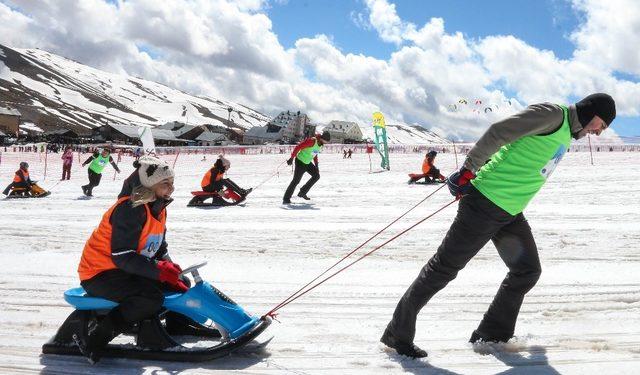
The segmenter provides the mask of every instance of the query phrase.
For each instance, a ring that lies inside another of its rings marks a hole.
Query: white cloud
[[[383,41],[397,45],[396,50],[387,60],[341,51],[326,34],[300,39],[288,50],[281,45],[264,10],[271,5],[265,0],[118,1],[115,5],[101,0],[0,0],[0,43],[23,48],[39,47],[101,69],[143,77],[197,94],[204,94],[235,101],[273,114],[282,109],[304,110],[320,123],[340,118],[368,123],[373,110],[382,110],[390,122],[419,123],[442,131],[444,136],[476,137],[492,122],[522,107],[521,103],[544,101],[566,101],[569,97],[585,95],[595,91],[609,91],[617,100],[619,114],[639,116],[640,88],[637,83],[616,79],[612,72],[639,74],[640,58],[634,42],[639,36],[640,2],[574,0],[573,6],[585,15],[585,20],[570,37],[577,44],[574,57],[563,61],[549,51],[539,50],[512,36],[492,36],[477,40],[467,40],[461,32],[446,32],[444,19],[434,17],[421,26],[402,20],[397,14],[395,5],[386,0],[365,0],[366,13],[350,13],[351,20],[362,29],[375,31]],[[517,98],[507,98],[501,90],[515,91]],[[154,59],[140,48],[154,50]],[[463,97],[469,104],[457,103]]]

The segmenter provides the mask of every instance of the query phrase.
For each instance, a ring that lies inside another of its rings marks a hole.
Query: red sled
[[[186,206],[191,207],[199,207],[222,206],[229,206],[236,205],[242,202],[246,199],[246,196],[242,196],[233,191],[225,188],[223,191],[219,192],[191,191],[193,197]],[[207,202],[210,198],[212,201]]]

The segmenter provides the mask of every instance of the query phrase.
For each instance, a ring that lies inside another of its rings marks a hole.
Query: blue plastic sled
[[[132,326],[130,331],[124,333],[135,336],[136,346],[128,345],[109,344],[103,354],[104,357],[134,358],[174,361],[203,361],[215,359],[227,355],[250,342],[267,328],[271,322],[270,317],[262,318],[250,315],[240,306],[210,284],[200,278],[197,269],[207,264],[203,263],[184,269],[183,274],[191,273],[196,284],[184,293],[165,293],[164,311],[153,319],[146,320]],[[53,338],[43,345],[43,354],[81,355],[72,338],[73,334],[86,335],[88,324],[93,320],[98,320],[107,312],[119,304],[109,300],[88,296],[82,287],[67,290],[64,294],[64,299],[76,309],[67,319]],[[176,342],[171,336],[192,336],[219,341],[215,346],[188,348]]]

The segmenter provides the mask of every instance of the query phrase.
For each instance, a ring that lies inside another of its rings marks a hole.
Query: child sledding
[[[208,170],[201,181],[201,191],[195,191],[191,192],[193,196],[187,206],[207,207],[205,206],[225,206],[236,205],[244,201],[252,189],[243,189],[230,179],[223,177],[230,167],[230,161],[220,154],[213,167]]]
[[[426,155],[422,165],[422,174],[409,174],[410,180],[409,178],[408,184],[425,184],[442,183],[446,181],[446,177],[441,174],[439,169],[435,167],[434,163],[437,152],[435,151],[429,151]],[[424,179],[424,182],[418,182],[422,179]]]
[[[31,180],[29,174],[29,166],[27,162],[21,162],[12,182],[7,186],[3,192],[4,195],[7,195],[7,198],[39,198],[49,196],[50,192],[45,190],[39,186],[36,182]]]

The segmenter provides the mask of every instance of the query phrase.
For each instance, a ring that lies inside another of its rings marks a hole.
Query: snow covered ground
[[[256,374],[382,374],[405,372],[419,374],[549,374],[636,374],[640,372],[640,184],[639,153],[595,153],[595,167],[589,164],[589,153],[569,153],[526,211],[536,238],[543,267],[541,280],[525,299],[516,330],[517,339],[505,346],[474,351],[467,342],[507,271],[491,244],[482,250],[447,288],[437,295],[420,315],[416,343],[430,352],[426,360],[412,360],[387,352],[378,340],[400,296],[435,250],[455,214],[455,207],[449,208],[302,299],[282,309],[280,317],[258,339],[274,338],[262,353],[247,349],[215,362],[187,364],[106,359],[92,367],[81,357],[40,356],[40,346],[52,336],[71,310],[62,299],[63,290],[78,284],[76,270],[83,244],[117,194],[123,180],[132,170],[130,158],[122,161],[123,174],[114,179],[109,166],[92,200],[81,199],[80,185],[86,183],[86,173],[75,160],[71,180],[56,184],[61,170],[59,154],[48,155],[48,177],[42,182],[44,164],[39,154],[3,153],[0,168],[1,187],[10,182],[20,160],[30,161],[32,176],[54,192],[45,199],[0,200],[0,374],[32,373],[193,374],[238,372]],[[279,205],[291,173],[285,164],[280,174],[252,193],[244,206],[209,209],[186,208],[186,202],[213,158],[201,162],[202,155],[181,155],[177,163],[175,202],[169,207],[168,240],[172,257],[183,266],[208,259],[203,276],[252,312],[261,315],[294,290],[434,190],[436,186],[406,185],[407,173],[420,170],[422,154],[391,155],[392,172],[370,173],[367,155],[355,154],[352,160],[343,160],[341,155],[327,154],[320,156],[321,179],[310,194],[313,204],[286,209]],[[244,187],[254,186],[266,178],[285,157],[281,155],[232,156],[229,176]],[[451,200],[445,188],[371,244],[378,244]],[[446,174],[455,168],[453,154],[440,154],[436,162]]]

